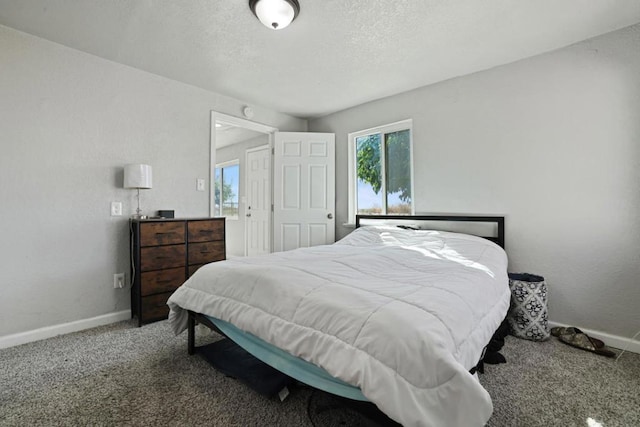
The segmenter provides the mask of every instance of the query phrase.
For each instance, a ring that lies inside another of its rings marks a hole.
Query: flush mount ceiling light
[[[300,8],[299,4],[297,0],[249,0],[249,5],[251,10],[262,23],[269,28],[276,30],[282,29],[288,26],[297,16],[299,14]]]

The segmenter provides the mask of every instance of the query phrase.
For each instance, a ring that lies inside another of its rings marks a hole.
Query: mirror
[[[271,188],[258,190],[247,164],[248,157],[255,166],[256,153],[263,151],[269,155],[271,134],[277,130],[276,128],[218,113],[212,112],[211,144],[212,148],[211,161],[211,176],[213,181],[210,185],[211,216],[226,216],[226,249],[227,257],[233,257],[258,254],[254,250],[256,245],[263,247],[267,244],[270,252],[270,230],[265,230],[256,221],[260,220],[260,204],[271,203]],[[256,198],[256,190],[261,200],[253,206],[254,211],[250,211],[251,197]],[[246,181],[253,179],[253,191],[247,188]],[[268,221],[270,225],[270,212],[265,212],[269,216]],[[268,160],[270,167],[270,156]]]

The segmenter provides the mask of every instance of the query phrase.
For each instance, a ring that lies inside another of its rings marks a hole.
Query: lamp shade
[[[124,188],[129,188],[148,189],[152,188],[152,168],[150,165],[142,164],[129,164],[124,167]]]
[[[277,30],[285,28],[295,19],[299,12],[300,8],[299,4],[297,0],[250,0],[250,8],[259,20],[266,26],[272,29]]]

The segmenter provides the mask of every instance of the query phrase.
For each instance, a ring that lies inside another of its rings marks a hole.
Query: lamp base
[[[147,219],[150,218],[146,215],[137,214],[133,214],[131,217],[131,219]]]

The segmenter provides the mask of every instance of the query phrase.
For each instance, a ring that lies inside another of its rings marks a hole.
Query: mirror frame
[[[270,135],[270,146],[272,146],[273,133],[278,131],[278,128],[249,120],[214,111],[211,111],[210,134],[210,144],[209,187],[209,216],[214,217],[215,186],[213,184],[215,177],[216,153],[216,132],[215,123],[218,122],[248,129]]]

